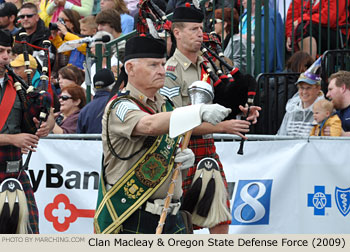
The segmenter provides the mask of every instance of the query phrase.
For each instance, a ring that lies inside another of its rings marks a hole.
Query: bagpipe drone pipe
[[[251,106],[254,102],[254,98],[256,93],[257,83],[254,77],[249,74],[242,73],[238,68],[231,66],[228,62],[229,60],[223,55],[220,41],[216,33],[212,33],[208,34],[204,32],[203,37],[203,41],[201,50],[205,59],[210,63],[215,73],[209,73],[210,76],[214,84],[214,94],[215,94],[213,102],[218,103],[233,110],[227,119],[234,119],[240,112],[239,105],[246,106],[246,105]]]

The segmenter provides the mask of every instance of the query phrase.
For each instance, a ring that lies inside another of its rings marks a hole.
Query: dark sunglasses
[[[31,18],[35,15],[37,14],[23,14],[25,15],[21,15],[17,16],[21,19],[22,19],[26,18],[24,17]]]
[[[58,98],[61,99],[64,101],[69,100],[67,99],[72,99],[72,97],[65,95],[63,95]]]

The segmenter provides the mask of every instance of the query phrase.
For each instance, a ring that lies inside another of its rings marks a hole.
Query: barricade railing
[[[247,134],[248,140],[246,141],[268,141],[291,140],[304,139],[307,141],[311,139],[314,140],[350,140],[350,137],[331,137],[321,136],[299,137],[291,136],[269,135],[265,135]],[[102,140],[101,134],[50,134],[46,137],[42,139],[46,139],[67,140],[98,140],[98,141]],[[239,136],[231,134],[213,134],[214,140],[219,142],[222,141],[240,141],[241,139]],[[38,146],[40,147],[40,143]]]

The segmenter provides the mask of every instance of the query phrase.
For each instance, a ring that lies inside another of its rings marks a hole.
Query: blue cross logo
[[[314,189],[314,194],[308,194],[308,201],[307,206],[310,207],[314,207],[314,215],[324,216],[325,214],[325,209],[326,207],[330,208],[331,206],[331,194],[325,194],[325,186],[315,186]]]

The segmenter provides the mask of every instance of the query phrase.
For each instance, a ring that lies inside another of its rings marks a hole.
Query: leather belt
[[[204,135],[193,135],[191,136],[191,140],[198,139],[209,139],[213,138],[213,134],[208,134]]]
[[[164,205],[165,200],[161,199],[156,199],[152,201],[154,202],[148,201],[147,201],[139,208],[147,212],[157,215],[161,215],[162,211],[163,211]],[[180,209],[182,203],[174,201],[173,202],[169,204],[168,213],[172,215],[176,215]]]

